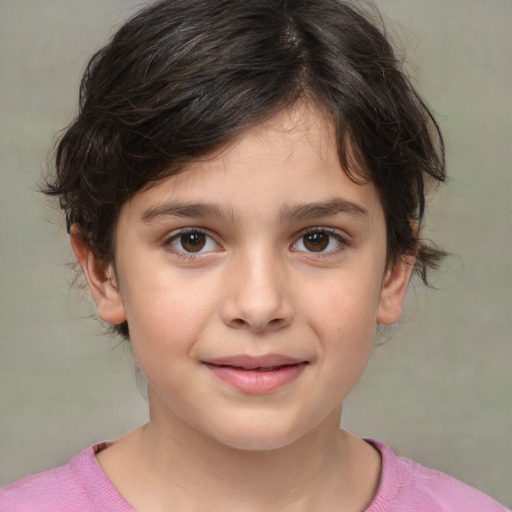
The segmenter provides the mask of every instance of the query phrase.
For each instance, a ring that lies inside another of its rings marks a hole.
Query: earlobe
[[[70,231],[70,240],[73,251],[82,269],[92,295],[96,303],[98,314],[102,320],[110,324],[119,324],[126,320],[126,315],[122,299],[112,264],[108,264],[104,261],[96,256],[89,246],[82,230],[77,224],[72,224]]]
[[[377,322],[384,325],[390,325],[396,323],[401,316],[403,304],[412,272],[414,268],[415,259],[411,256],[402,256],[397,261],[387,272],[385,278],[382,288],[377,318]]]

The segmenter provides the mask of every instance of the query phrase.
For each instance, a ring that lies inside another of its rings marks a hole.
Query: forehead
[[[171,202],[215,203],[233,215],[242,212],[261,211],[261,205],[273,213],[303,203],[335,201],[339,198],[357,205],[371,217],[376,209],[380,209],[380,203],[373,184],[357,184],[348,178],[340,163],[334,125],[321,111],[306,104],[300,104],[289,110],[284,111],[247,131],[231,143],[220,150],[186,166],[180,173],[164,178],[137,194],[121,210],[143,210]],[[358,169],[349,169],[357,175]]]

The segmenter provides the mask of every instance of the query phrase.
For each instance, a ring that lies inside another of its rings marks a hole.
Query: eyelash
[[[345,249],[349,244],[345,237],[344,237],[335,229],[323,227],[316,227],[312,228],[309,228],[301,233],[297,240],[290,247],[296,252],[306,253],[309,257],[322,258],[331,256],[337,254]],[[317,251],[300,250],[296,249],[297,244],[304,242],[305,237],[316,234],[328,236],[327,244],[331,244],[332,239],[336,240],[337,246],[335,248],[327,251],[323,250]]]
[[[319,258],[328,257],[343,251],[349,244],[345,238],[336,230],[324,227],[309,228],[301,233],[291,245],[290,249],[294,252],[304,253],[311,257]],[[180,250],[172,245],[186,235],[197,235],[206,237],[205,246],[212,243],[221,251],[221,247],[204,229],[192,227],[182,229],[176,232],[172,233],[170,237],[165,240],[164,245],[170,247],[171,251],[179,257],[189,260],[193,260],[203,254],[217,251],[208,250],[203,251],[204,246],[198,251],[187,251],[182,245]],[[333,238],[336,242],[338,246],[326,252],[324,247],[319,251],[296,249],[297,245],[304,242],[305,237],[312,235],[327,235],[327,248],[331,243]]]
[[[210,251],[202,251],[203,247],[200,248],[200,251],[192,251],[188,252],[182,247],[182,251],[172,245],[179,240],[186,235],[197,235],[204,236],[206,239],[205,245],[213,242],[216,247],[220,249],[220,246],[207,232],[200,228],[190,227],[192,228],[185,228],[173,233],[165,242],[164,245],[170,247],[171,251],[177,256],[188,260],[192,260],[198,257],[202,254],[212,252]]]

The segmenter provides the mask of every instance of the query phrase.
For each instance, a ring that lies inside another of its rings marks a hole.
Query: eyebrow
[[[172,217],[193,218],[213,217],[218,218],[233,217],[233,213],[224,208],[220,208],[216,205],[205,203],[165,203],[150,208],[142,213],[142,221],[145,223],[149,223],[158,218],[172,216]]]
[[[315,202],[302,204],[290,207],[288,206],[283,207],[279,215],[279,221],[283,221],[292,219],[297,220],[305,220],[317,218],[330,217],[343,213],[358,217],[369,218],[368,210],[356,203],[340,198],[334,198],[326,202]]]
[[[283,207],[278,216],[278,221],[282,222],[290,220],[304,220],[334,216],[341,213],[345,213],[354,216],[364,217],[369,217],[368,211],[363,207],[353,202],[340,198],[335,198],[325,202],[315,202]],[[205,203],[165,203],[150,208],[144,211],[142,215],[142,221],[147,224],[162,217],[200,218],[211,217],[218,219],[227,218],[233,219],[235,216],[233,211],[213,204]]]

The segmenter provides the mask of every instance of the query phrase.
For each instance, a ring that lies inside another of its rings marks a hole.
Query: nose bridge
[[[245,327],[257,332],[284,327],[290,323],[293,317],[293,311],[286,279],[286,273],[285,262],[272,249],[262,245],[243,252],[233,257],[232,266],[230,270],[229,283],[223,306],[223,320],[232,327]]]

